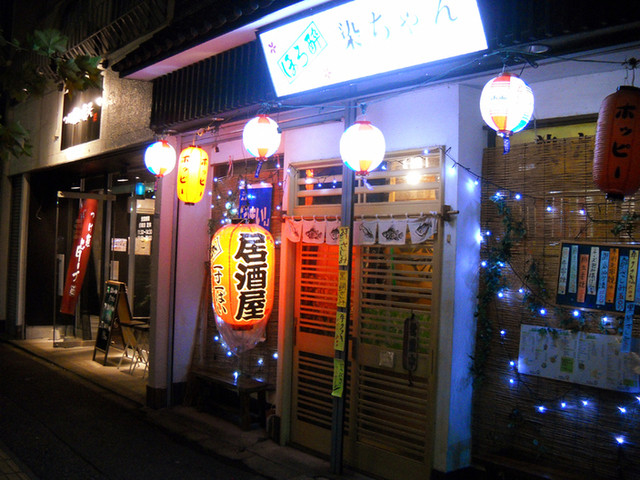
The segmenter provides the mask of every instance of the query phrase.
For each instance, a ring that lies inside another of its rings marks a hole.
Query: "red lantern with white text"
[[[160,140],[148,146],[145,151],[144,158],[145,165],[149,171],[157,177],[162,177],[172,171],[176,163],[176,153],[173,147],[165,140]]]
[[[266,229],[254,224],[243,223],[226,225],[216,232],[211,241],[210,260],[212,299],[216,315],[235,330],[243,330],[248,329],[268,318],[272,312],[275,284],[275,249],[273,237]]]
[[[594,154],[593,179],[596,186],[606,194],[608,199],[622,201],[625,196],[631,195],[637,191],[640,186],[640,88],[629,86],[621,86],[616,92],[606,97],[601,104],[597,124]]]
[[[269,157],[276,153],[280,145],[281,135],[278,125],[275,121],[266,115],[261,114],[255,117],[248,122],[243,129],[243,143],[247,151],[258,160],[258,166],[254,177],[258,178],[262,162],[263,162]]]
[[[366,175],[371,171],[378,167],[384,158],[386,146],[384,136],[380,130],[367,121],[357,121],[343,133],[339,143],[340,154],[343,161],[347,166],[355,171],[357,175]]]
[[[504,139],[504,153],[508,153],[510,149],[510,143],[509,136],[523,129],[528,123],[533,113],[534,97],[530,87],[516,75],[509,73],[504,73],[490,80],[483,88],[480,100],[480,108],[483,120]]]
[[[200,201],[203,196],[205,188],[209,163],[208,155],[202,148],[191,146],[182,150],[180,156],[178,169],[177,192],[179,199],[188,204],[194,204]]]

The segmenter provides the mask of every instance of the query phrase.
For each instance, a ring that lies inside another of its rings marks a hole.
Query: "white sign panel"
[[[620,336],[588,333],[557,329],[554,334],[539,326],[522,325],[521,330],[518,367],[520,373],[548,378],[606,389],[636,393],[640,392],[640,357],[637,352],[623,352],[621,348],[622,340]]]
[[[476,0],[355,0],[259,33],[259,36],[276,93],[280,97],[360,78],[466,54],[487,49],[487,44]]]

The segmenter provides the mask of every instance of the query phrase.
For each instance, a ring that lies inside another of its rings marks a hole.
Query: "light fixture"
[[[379,166],[384,158],[386,146],[384,136],[380,130],[367,121],[357,121],[344,132],[341,137],[339,146],[341,158],[345,164],[359,175],[364,176]]]
[[[258,160],[258,165],[256,169],[255,177],[258,179],[262,163],[269,157],[276,153],[280,145],[281,139],[281,134],[277,123],[267,115],[261,114],[248,121],[243,130],[243,143],[247,151]]]
[[[203,196],[206,184],[207,175],[209,164],[209,159],[207,154],[202,148],[194,146],[189,146],[182,150],[180,154],[177,187],[177,192],[179,199],[188,204],[194,204],[200,201]]]
[[[275,250],[273,236],[265,229],[255,224],[242,223],[227,225],[218,230],[211,239],[211,255],[210,262],[212,298],[214,310],[217,316],[234,330],[247,330],[259,323],[268,319],[272,311],[275,289]]]
[[[510,143],[509,136],[523,129],[528,123],[533,113],[534,99],[532,91],[528,85],[516,75],[505,72],[487,82],[482,91],[480,101],[480,108],[482,116],[487,125],[496,131],[504,139],[504,153],[508,153],[510,149]]]
[[[144,158],[145,165],[149,171],[157,177],[162,177],[166,174],[170,173],[174,168],[176,163],[176,153],[174,148],[165,140],[160,140],[150,145],[149,145],[145,151]]]
[[[640,167],[637,162],[637,158],[640,151],[640,135],[637,130],[640,129],[640,88],[632,86],[620,86],[617,91],[605,98],[601,104],[598,116],[595,141],[593,168],[593,180],[596,186],[606,194],[608,200],[620,201],[636,192],[640,186]]]

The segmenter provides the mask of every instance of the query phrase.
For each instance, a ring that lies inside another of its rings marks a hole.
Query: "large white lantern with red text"
[[[357,175],[366,175],[371,171],[378,167],[384,158],[386,146],[384,136],[380,130],[367,121],[357,121],[342,134],[339,145],[341,158],[348,167],[355,171]]]
[[[504,153],[509,152],[510,146],[509,136],[525,128],[532,116],[534,104],[534,96],[530,87],[516,75],[509,73],[503,73],[490,80],[483,88],[480,100],[480,109],[484,121],[504,139]]]

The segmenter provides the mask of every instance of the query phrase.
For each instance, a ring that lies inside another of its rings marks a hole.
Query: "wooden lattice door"
[[[434,383],[433,366],[436,325],[433,305],[435,272],[434,243],[415,245],[358,247],[354,253],[352,343],[347,390],[345,437],[345,461],[358,469],[390,479],[428,478],[431,464]],[[292,442],[325,454],[329,453],[331,438],[333,351],[338,269],[337,247],[328,245],[312,245],[300,243],[297,247],[295,302],[296,333],[294,359]],[[411,372],[405,369],[403,341],[406,319],[412,317],[418,326],[417,347],[415,351],[416,369]]]

